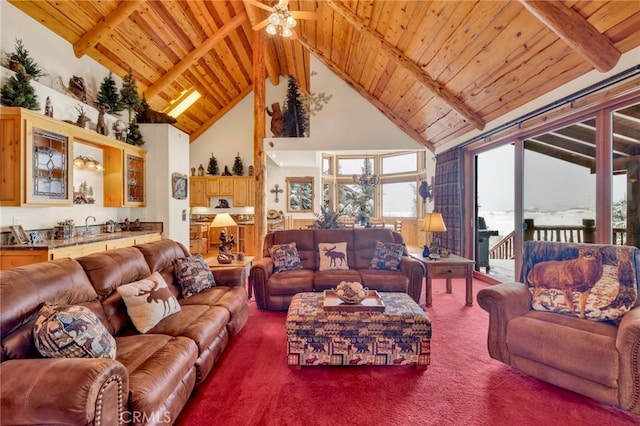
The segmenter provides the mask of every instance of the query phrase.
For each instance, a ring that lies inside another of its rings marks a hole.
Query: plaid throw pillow
[[[209,267],[202,256],[199,254],[196,256],[173,259],[174,273],[181,288],[182,296],[187,298],[202,291],[213,287],[216,285],[214,277]]]
[[[383,243],[377,240],[374,255],[369,266],[373,269],[399,270],[404,248],[402,244],[388,243]]]
[[[274,273],[291,270],[302,269],[301,261],[296,246],[296,242],[294,242],[284,244],[271,246],[269,249],[270,256],[274,264]]]
[[[116,358],[116,343],[114,339],[94,312],[83,306],[53,306],[46,303],[40,310],[34,326],[34,344],[43,357],[54,358]]]

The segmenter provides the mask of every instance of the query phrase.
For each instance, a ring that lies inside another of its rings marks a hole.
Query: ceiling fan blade
[[[271,6],[266,5],[258,1],[254,0],[244,0],[245,2],[254,6],[271,12],[273,10]]]
[[[318,14],[317,12],[305,11],[290,11],[291,16],[295,18],[296,19],[302,19],[317,20],[318,18]]]
[[[269,20],[267,19],[265,19],[254,26],[253,25],[252,30],[256,31],[260,30],[264,28],[269,24]]]

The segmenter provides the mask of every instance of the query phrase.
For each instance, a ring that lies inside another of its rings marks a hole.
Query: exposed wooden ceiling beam
[[[265,63],[266,71],[272,85],[277,86],[279,83],[279,74],[278,69],[279,69],[273,56],[274,56],[269,49],[263,49],[265,56]],[[249,39],[253,41],[253,37],[249,36],[254,32],[251,28],[257,24],[260,20],[257,10],[251,5],[254,3],[244,0],[243,2],[248,18],[251,27],[247,33]]]
[[[360,32],[366,34],[377,42],[383,52],[402,67],[427,88],[444,101],[459,114],[474,125],[479,130],[484,129],[486,123],[477,112],[473,110],[456,97],[445,87],[433,79],[423,71],[421,67],[404,55],[404,53],[389,43],[376,32],[369,27],[363,20],[341,4],[333,0],[325,0],[324,4],[328,5],[336,12],[352,25]]]
[[[559,36],[562,40],[581,55],[599,71],[604,72],[608,71],[616,65],[621,55],[620,51],[616,47],[606,36],[602,34],[577,12],[571,8],[558,1],[519,0],[523,6],[546,26]]]
[[[421,134],[411,127],[403,120],[396,115],[391,109],[386,106],[371,94],[359,83],[353,80],[348,74],[341,70],[339,66],[328,58],[319,50],[311,46],[299,36],[297,40],[304,47],[314,54],[322,63],[330,69],[340,78],[353,88],[362,96],[370,102],[384,114],[392,122],[413,139],[434,153],[435,146]]]
[[[135,1],[122,1],[115,10],[96,24],[91,30],[87,32],[77,41],[73,45],[74,55],[79,58],[86,54],[88,50],[92,48],[99,43],[100,39],[107,35],[134,11],[143,2]]]
[[[227,23],[223,26],[211,37],[188,54],[168,71],[152,84],[143,94],[149,99],[157,95],[165,86],[173,81],[184,72],[204,55],[212,49],[217,43],[221,41],[230,33],[245,22],[247,18],[246,12],[242,12],[235,16]]]
[[[232,101],[228,103],[213,116],[202,125],[199,129],[195,131],[190,134],[190,143],[194,142],[197,138],[216,122],[221,118],[234,107],[250,93],[253,91],[253,85],[249,85],[236,97]]]

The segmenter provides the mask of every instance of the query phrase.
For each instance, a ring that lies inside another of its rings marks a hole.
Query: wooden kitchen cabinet
[[[54,120],[35,112],[16,107],[2,107],[0,111],[1,153],[0,184],[0,205],[7,206],[36,205],[71,205],[73,201],[73,172],[72,167],[74,130],[66,123]]]
[[[205,191],[207,183],[206,178],[202,177],[191,177],[189,183],[189,195],[190,207],[209,207],[209,199]]]
[[[234,180],[237,178],[229,177],[223,177],[221,178],[220,179],[220,185],[219,196],[233,196],[234,194]]]
[[[206,177],[206,195],[210,197],[213,196],[233,196],[233,177]]]
[[[253,191],[252,178],[240,177],[234,179],[233,184],[234,187],[233,192],[233,203],[234,207],[238,207],[251,206],[253,205],[252,201],[253,197],[252,195]]]
[[[211,196],[216,196],[220,195],[220,182],[219,178],[215,178],[207,177],[206,180],[205,190],[208,197]]]
[[[132,147],[126,147],[123,149],[119,147],[106,147],[103,149],[104,179],[104,207],[142,207],[146,205],[145,192],[145,167],[146,151],[140,148]]]

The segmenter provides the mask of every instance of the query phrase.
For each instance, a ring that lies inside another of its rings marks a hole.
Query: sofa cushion
[[[34,326],[34,342],[39,352],[45,357],[54,358],[62,357],[69,358],[105,358],[116,359],[116,343],[114,339],[97,316],[87,307],[75,305],[67,306],[53,306],[45,303],[40,310]]]
[[[522,277],[532,293],[532,308],[539,311],[552,312],[600,321],[616,320],[621,317],[635,305],[637,298],[639,251],[633,247],[586,244],[549,243],[536,241],[526,243],[525,248]]]
[[[274,273],[278,273],[284,271],[294,270],[303,268],[302,267],[300,259],[295,242],[288,242],[290,243],[281,244],[272,246],[269,250],[270,257],[272,258],[274,266]]]
[[[214,277],[209,267],[204,260],[200,253],[196,256],[177,258],[173,260],[174,268],[174,272],[181,289],[183,298],[187,298],[202,291],[213,287],[216,285]]]
[[[400,268],[400,264],[404,249],[403,244],[389,243],[384,243],[380,241],[376,241],[374,254],[370,265],[372,269],[399,270]]]
[[[126,305],[128,314],[137,330],[141,333],[145,333],[155,326],[164,318],[181,310],[181,308],[176,298],[172,295],[160,273],[154,272],[150,277],[121,286],[117,288],[117,292],[121,295]]]
[[[347,260],[347,242],[338,242],[334,243],[318,243],[319,263],[319,271],[334,270],[348,270],[349,266]]]
[[[313,280],[313,289],[316,291],[321,291],[335,288],[341,281],[358,282],[362,282],[359,272],[350,268],[349,270],[336,270],[316,271]]]
[[[314,278],[314,271],[306,269],[299,269],[297,270],[287,271],[277,274],[272,275],[267,282],[267,290],[268,294],[277,295],[289,295],[301,292],[310,292],[312,289]]]

